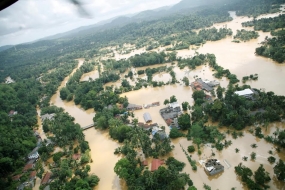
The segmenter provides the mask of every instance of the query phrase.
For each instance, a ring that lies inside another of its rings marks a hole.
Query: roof
[[[237,91],[234,93],[238,95],[241,96],[250,95],[254,93],[251,89],[243,89],[245,90]]]
[[[20,179],[22,175],[23,174],[17,174],[19,175],[12,176],[12,179],[16,181]]]
[[[145,160],[141,163],[145,166],[149,165],[148,164],[148,161],[146,160]]]
[[[78,160],[81,156],[81,154],[73,154],[72,159],[74,160]]]
[[[164,161],[157,159],[153,159],[152,162],[151,167],[151,171],[154,171],[158,169],[159,167],[160,166],[165,163],[164,162]]]
[[[54,118],[55,114],[56,113],[51,113],[53,114],[45,114],[41,116],[41,118],[44,122],[45,119],[52,120]]]
[[[51,174],[52,173],[47,172],[42,179],[41,184],[45,184],[49,181]]]
[[[151,122],[152,120],[152,119],[149,113],[147,112],[143,114],[143,115],[145,122]]]
[[[180,107],[180,104],[177,102],[172,102],[174,103],[169,103],[169,107],[174,108]]]
[[[35,177],[37,173],[36,171],[32,171],[30,174],[30,179]]]
[[[23,167],[23,172],[24,172],[32,168],[33,168],[33,164],[26,164],[24,168]]]

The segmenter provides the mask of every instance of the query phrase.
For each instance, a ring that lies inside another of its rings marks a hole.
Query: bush
[[[276,161],[276,158],[272,156],[270,156],[270,158],[269,156],[267,160],[272,164]]]
[[[176,128],[172,128],[170,131],[169,137],[173,139],[178,138],[184,136],[184,134]]]
[[[188,151],[189,153],[193,153],[195,151],[195,147],[193,145],[189,145],[191,146],[188,146]]]

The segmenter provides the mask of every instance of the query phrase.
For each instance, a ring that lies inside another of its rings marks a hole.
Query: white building
[[[240,96],[249,97],[250,97],[255,93],[250,89],[243,89],[245,90],[237,91],[234,93]]]

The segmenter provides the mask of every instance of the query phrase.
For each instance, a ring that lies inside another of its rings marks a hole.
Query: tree
[[[223,90],[220,85],[217,87],[216,93],[218,98],[221,99],[223,98]]]
[[[177,102],[177,100],[175,96],[174,95],[170,97],[170,103]]]
[[[54,154],[53,157],[53,161],[57,163],[63,155],[63,152],[58,152]]]
[[[169,137],[173,139],[184,136],[185,135],[176,128],[173,128],[170,130]]]
[[[185,86],[189,86],[189,79],[186,77],[185,77],[181,80],[184,82]]]
[[[60,97],[62,100],[66,100],[69,94],[70,94],[69,90],[65,87],[63,87],[60,91]]]
[[[278,180],[283,181],[285,180],[285,165],[284,161],[280,159],[274,167],[273,170],[274,168],[274,173],[277,177]]]
[[[95,126],[101,129],[107,129],[108,127],[108,122],[106,117],[104,116],[99,117],[96,121],[97,125]]]
[[[266,170],[264,169],[262,164],[261,164],[258,169],[254,172],[254,178],[257,184],[258,184],[264,187],[269,187],[264,184],[267,183],[271,180],[271,179],[268,172],[264,171]]]
[[[187,110],[189,103],[188,102],[184,102],[183,101],[182,106],[183,111],[187,111]]]
[[[190,115],[187,113],[183,114],[178,117],[178,123],[180,127],[182,130],[186,130],[190,128],[191,126]]]
[[[271,156],[270,157],[269,156],[267,160],[272,164],[275,163],[276,159],[275,157]]]
[[[192,145],[188,146],[188,149],[187,149],[189,153],[193,153],[195,151],[195,147]]]
[[[164,100],[164,105],[165,105],[169,104],[169,100],[167,99]]]
[[[257,153],[253,152],[249,155],[251,156],[251,160],[255,160],[256,158],[256,154]]]

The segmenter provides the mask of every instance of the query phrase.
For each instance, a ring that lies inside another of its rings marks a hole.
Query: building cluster
[[[199,91],[204,90],[208,92],[212,91],[213,90],[215,86],[219,85],[219,82],[214,80],[215,81],[204,80],[204,81],[201,79],[197,79],[193,82],[192,82],[190,86],[191,86],[193,90],[195,90]]]
[[[175,127],[175,128],[179,128],[178,121],[178,116],[182,114],[181,110],[181,106],[180,105],[178,102],[174,102],[167,105],[169,106],[160,110],[160,114],[165,121],[168,126],[172,128]]]

